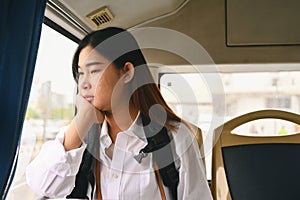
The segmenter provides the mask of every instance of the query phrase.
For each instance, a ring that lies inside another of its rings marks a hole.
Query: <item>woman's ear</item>
[[[124,71],[124,83],[128,83],[133,79],[135,71],[134,73],[134,65],[130,62],[126,62],[124,65],[123,69]]]

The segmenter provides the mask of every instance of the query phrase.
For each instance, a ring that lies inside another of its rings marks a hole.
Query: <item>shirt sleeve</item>
[[[194,200],[198,199],[205,200],[213,200],[211,193],[207,180],[204,167],[198,145],[196,140],[191,132],[187,126],[182,123],[177,132],[173,134],[175,145],[176,154],[178,158],[175,162],[179,168],[179,183],[177,191],[178,191],[178,199],[185,199]]]
[[[75,185],[75,178],[79,168],[86,145],[85,143],[79,148],[68,151],[65,151],[63,144],[64,138],[64,134],[67,127],[65,127],[60,130],[55,140],[44,143],[39,153],[33,161],[27,166],[26,171],[26,177],[28,185],[38,194],[42,196],[53,198],[64,197],[69,194],[70,194]]]

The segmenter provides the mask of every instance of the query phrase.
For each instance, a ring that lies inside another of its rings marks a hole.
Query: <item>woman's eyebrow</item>
[[[105,64],[105,63],[97,61],[93,62],[91,62],[84,65],[87,67],[89,67],[94,65],[98,65]]]
[[[91,62],[83,65],[86,67],[89,67],[95,65],[101,65],[106,64],[104,62],[94,61],[96,62]],[[82,66],[78,65],[78,68],[82,68]]]

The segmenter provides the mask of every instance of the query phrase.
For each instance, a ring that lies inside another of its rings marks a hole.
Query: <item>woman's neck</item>
[[[130,106],[129,113],[127,108],[127,112],[122,111],[122,109],[121,109],[116,112],[106,111],[105,114],[105,120],[107,121],[108,127],[108,132],[111,138],[113,143],[115,143],[118,132],[119,133],[126,130],[131,126],[133,122],[136,118],[139,111],[139,110],[135,108],[132,106]]]

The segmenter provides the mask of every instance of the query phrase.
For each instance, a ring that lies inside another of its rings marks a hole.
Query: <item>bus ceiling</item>
[[[216,64],[267,63],[299,63],[300,59],[300,28],[298,19],[300,18],[300,1],[288,0],[275,3],[271,0],[217,0],[213,1],[197,0],[187,0],[143,1],[127,0],[126,4],[120,0],[113,1],[103,0],[99,1],[61,0],[48,0],[45,16],[56,23],[63,27],[75,36],[80,39],[89,32],[109,26],[117,26],[128,29],[133,29],[154,27],[165,28],[169,30],[175,31],[188,37],[204,48]],[[147,60],[152,63],[159,63],[165,65],[184,65],[192,63],[176,52],[157,48],[146,48],[145,55]],[[201,64],[200,62],[191,64]]]

